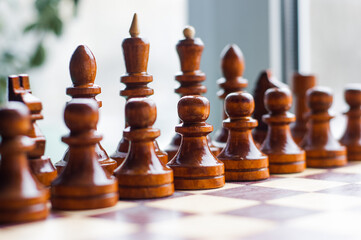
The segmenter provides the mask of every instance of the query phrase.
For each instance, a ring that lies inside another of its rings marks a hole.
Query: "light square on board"
[[[62,240],[66,239],[68,240],[91,239],[106,239],[107,237],[116,236],[120,237],[129,234],[136,232],[138,228],[135,224],[119,223],[101,219],[80,217],[66,217],[64,218],[58,218],[45,221],[34,222],[0,229],[0,233],[1,239],[15,239],[38,240],[46,240],[50,239],[55,240]]]
[[[240,187],[245,186],[241,183],[226,183],[223,187],[219,188],[212,189],[200,190],[182,190],[178,192],[182,192],[194,194],[205,194],[219,191],[227,189],[231,189]]]
[[[285,179],[280,179],[272,181],[257,184],[253,184],[256,186],[269,187],[283,189],[298,191],[302,191],[309,192],[318,191],[329,188],[345,185],[345,183],[328,181],[322,180],[318,180],[302,178],[287,178]]]
[[[361,206],[360,198],[356,197],[348,196],[343,196],[330,194],[320,193],[307,193],[303,194],[272,200],[265,202],[268,204],[273,204],[283,206],[294,207],[298,207],[307,209],[320,210],[326,211],[327,210],[334,210],[345,209],[357,206]]]
[[[272,229],[276,224],[270,221],[250,218],[221,215],[209,215],[204,215],[191,216],[183,218],[178,221],[173,221],[151,224],[147,226],[147,231],[154,233],[161,233],[169,235],[179,236],[187,238],[188,237],[194,239],[229,239],[233,238],[238,239],[242,237]]]
[[[192,195],[190,196],[181,197],[173,199],[168,199],[145,203],[146,207],[147,206],[164,209],[177,211],[181,211],[191,213],[214,213],[221,212],[230,211],[234,209],[238,209],[243,207],[247,207],[256,205],[260,203],[259,201],[248,200],[228,198],[216,196],[198,195]]]

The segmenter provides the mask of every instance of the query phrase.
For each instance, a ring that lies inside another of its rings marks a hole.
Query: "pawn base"
[[[347,164],[346,150],[347,149],[343,148],[339,150],[329,151],[324,150],[318,151],[313,150],[309,151],[306,151],[306,163],[307,167],[318,168],[327,168],[338,167],[343,166]]]
[[[225,168],[225,177],[226,181],[250,181],[263,180],[269,178],[268,157],[264,156],[257,159],[223,159],[221,155],[219,158],[224,164]]]
[[[306,152],[302,151],[301,152],[292,154],[271,154],[273,153],[268,154],[267,152],[264,154],[267,154],[269,158],[269,169],[271,174],[285,174],[298,173],[304,171],[306,167],[305,158],[305,153]]]
[[[166,184],[159,186],[155,186],[137,187],[133,187],[123,186],[119,185],[119,198],[122,199],[148,199],[166,197],[172,195],[174,192],[174,187],[173,183],[168,183],[170,184]]]
[[[347,146],[347,160],[350,161],[361,161],[361,145],[359,146]]]
[[[203,178],[199,179],[195,178],[181,178],[175,177],[174,179],[174,183],[175,189],[184,190],[193,190],[210,189],[219,188],[224,186],[225,184],[225,176],[223,175],[219,175],[221,176],[216,176],[207,178]]]

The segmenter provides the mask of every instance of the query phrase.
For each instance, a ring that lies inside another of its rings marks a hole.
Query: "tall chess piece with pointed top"
[[[149,56],[149,49],[150,45],[147,39],[139,37],[140,32],[139,30],[137,14],[134,14],[133,20],[129,32],[132,37],[124,39],[122,45],[127,74],[121,76],[121,82],[126,85],[125,89],[120,91],[120,95],[126,98],[127,101],[132,98],[137,97],[147,97],[154,94],[154,90],[146,85],[153,81],[153,76],[147,73],[148,60]],[[119,143],[115,152],[111,156],[111,158],[117,161],[118,166],[122,163],[128,154],[129,146],[129,140],[123,136]],[[157,155],[164,163],[168,162],[168,156],[166,152],[161,151],[156,140],[155,143],[155,150]],[[126,122],[125,127],[128,127],[128,123]]]

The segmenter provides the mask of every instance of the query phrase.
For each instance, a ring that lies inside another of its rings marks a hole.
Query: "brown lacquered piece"
[[[340,140],[341,144],[345,145],[347,149],[347,159],[350,161],[361,161],[361,84],[350,84],[345,91],[345,99],[349,107],[349,111],[345,113],[348,119],[346,129],[341,139]]]
[[[268,128],[267,124],[263,122],[262,118],[264,114],[268,114],[264,104],[264,97],[265,93],[268,89],[276,87],[277,88],[286,87],[288,86],[278,81],[272,74],[270,70],[266,70],[261,73],[255,86],[254,91],[255,110],[253,116],[258,122],[258,126],[253,130],[253,136],[255,141],[258,146],[262,145],[267,133]]]
[[[310,110],[307,131],[304,138],[300,144],[300,145],[306,152],[306,161],[307,167],[314,167],[319,168],[343,166],[347,163],[346,152],[346,148],[340,145],[338,141],[332,136],[329,122],[334,117],[330,115],[328,111],[332,104],[333,98],[331,90],[326,87],[315,87],[308,90],[306,94],[307,98],[307,103]]]
[[[114,174],[117,178],[119,183],[119,197],[127,199],[143,199],[156,198],[168,196],[174,194],[173,175],[173,171],[162,162],[156,154],[154,144],[155,140],[160,134],[160,130],[152,128],[157,116],[155,103],[149,98],[132,98],[126,103],[125,110],[126,121],[130,125],[124,131],[124,135],[130,142],[130,146],[128,154],[123,163],[115,170]]]
[[[98,105],[96,101],[92,99],[83,99],[79,98],[71,100],[67,105],[64,112],[64,119],[67,126],[70,130],[70,134],[66,136],[62,137],[62,141],[69,145],[68,162],[63,170],[57,178],[52,182],[51,189],[51,201],[53,209],[70,210],[75,210],[92,209],[108,207],[115,205],[118,200],[117,180],[107,171],[102,168],[98,160],[96,152],[96,146],[102,138],[96,131],[99,116],[98,111]]]
[[[48,212],[47,202],[48,196],[48,192],[41,183],[39,183],[30,170],[26,154],[34,149],[35,145],[35,141],[31,138],[25,136],[29,131],[32,124],[30,121],[29,111],[24,104],[17,102],[10,102],[0,110],[0,133],[2,140],[0,146],[1,159],[0,166],[0,223],[9,223],[33,221],[47,218]]]
[[[288,112],[292,104],[292,95],[288,88],[272,88],[266,91],[264,101],[265,106],[269,113],[263,116],[263,121],[268,125],[268,129],[266,137],[261,147],[262,152],[268,155],[269,159],[269,169],[271,174],[295,173],[302,172],[305,168],[305,152],[295,143],[291,134],[289,124],[295,121],[295,116]]]
[[[216,81],[221,88],[217,94],[220,99],[224,100],[227,95],[231,93],[241,91],[247,87],[249,81],[242,77],[245,67],[243,55],[241,51],[237,45],[233,44],[231,45],[227,45],[223,50],[221,55],[222,61],[221,65],[223,74],[223,77]],[[216,132],[214,137],[213,144],[221,150],[225,147],[227,141],[228,135],[228,131],[223,127]],[[223,119],[228,118],[223,108]]]
[[[295,73],[293,76],[292,91],[295,98],[295,109],[296,121],[291,124],[291,129],[292,135],[296,143],[299,144],[302,140],[307,130],[307,114],[309,113],[309,109],[307,105],[306,96],[306,92],[307,90],[316,86],[316,77],[313,75],[303,75],[299,73]]]
[[[147,39],[138,37],[140,33],[138,23],[137,15],[135,13],[133,19],[129,32],[132,37],[124,39],[122,45],[125,64],[127,73],[121,77],[121,82],[126,85],[125,89],[120,91],[120,95],[125,97],[128,100],[135,97],[147,97],[154,94],[154,90],[146,85],[153,81],[153,76],[147,73],[150,43]],[[115,152],[111,156],[111,158],[117,161],[118,166],[122,163],[127,155],[129,148],[129,141],[123,136],[119,143]],[[166,152],[161,151],[156,140],[154,143],[157,156],[166,164],[168,161],[168,156]],[[128,127],[127,121],[124,127]]]
[[[223,186],[225,182],[224,171],[224,164],[215,157],[211,152],[207,139],[207,135],[212,132],[213,127],[205,122],[209,116],[210,108],[209,101],[204,97],[198,95],[182,97],[178,103],[178,113],[179,117],[183,122],[175,127],[176,132],[182,135],[182,139],[179,150],[172,160],[167,164],[174,170],[174,185],[176,189],[203,189],[218,188]]]
[[[200,69],[200,64],[204,46],[203,41],[199,38],[194,38],[195,34],[195,30],[192,26],[188,26],[183,30],[184,38],[177,43],[176,48],[180,61],[181,68],[181,72],[175,76],[175,80],[179,82],[180,86],[174,90],[182,97],[190,95],[201,95],[207,92],[207,88],[201,83],[206,80],[206,76]],[[168,154],[168,158],[171,159],[174,157],[178,150],[181,143],[181,135],[175,134],[172,139],[170,143],[165,150]],[[215,147],[210,140],[208,136],[211,150],[215,155],[219,155],[219,148]]]
[[[24,103],[29,108],[31,121],[31,127],[27,135],[29,137],[33,139],[35,143],[35,148],[27,152],[29,164],[29,166],[33,173],[40,182],[46,186],[50,186],[52,180],[57,176],[57,172],[51,161],[49,157],[44,156],[46,140],[39,127],[36,122],[38,120],[43,119],[43,115],[41,114],[42,108],[42,104],[40,100],[32,94],[30,87],[29,78],[27,74],[22,74],[18,76],[14,75],[9,76],[8,80],[8,85],[9,101],[18,101]]]
[[[251,94],[244,92],[238,92],[234,93],[230,93],[225,99],[224,109],[229,118],[223,121],[223,127],[229,131],[227,142],[221,153],[216,157],[223,162],[225,167],[225,175],[226,181],[250,181],[266,179],[269,177],[268,161],[268,157],[260,151],[254,143],[251,131],[258,125],[257,120],[250,118],[254,110],[254,101]]]
[[[69,68],[73,86],[67,88],[66,93],[74,99],[79,98],[84,98],[93,99],[97,101],[99,107],[102,107],[102,102],[95,99],[97,95],[101,93],[101,87],[95,84],[94,83],[96,75],[97,67],[95,58],[93,54],[88,47],[84,45],[79,45],[72,55]],[[95,149],[97,158],[103,168],[107,170],[109,173],[113,173],[114,170],[117,166],[117,161],[110,159],[108,155],[104,149],[99,142],[96,145]],[[55,165],[59,173],[63,170],[67,163],[69,159],[69,152],[70,151],[66,150],[63,159],[56,163]]]

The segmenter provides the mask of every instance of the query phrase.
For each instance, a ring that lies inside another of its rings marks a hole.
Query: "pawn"
[[[228,95],[225,100],[224,108],[226,113],[229,118],[223,121],[223,127],[229,131],[227,143],[222,152],[218,155],[218,159],[224,163],[225,167],[225,175],[226,181],[250,181],[266,179],[269,177],[268,161],[268,157],[257,148],[253,139],[251,131],[257,126],[258,122],[254,119],[251,116],[254,110],[254,101],[251,94],[244,92],[236,92]]]
[[[279,174],[293,173],[302,172],[305,168],[305,152],[299,148],[297,144],[295,143],[290,130],[289,124],[295,121],[295,116],[288,112],[292,104],[292,95],[288,88],[271,88],[265,92],[264,103],[266,108],[269,113],[263,116],[263,121],[268,125],[268,129],[266,137],[261,147],[262,152],[268,155],[269,159],[269,167],[270,173]]]
[[[346,152],[346,148],[340,145],[338,141],[332,136],[330,129],[330,120],[334,117],[329,114],[328,109],[331,107],[333,99],[332,93],[330,89],[326,87],[315,87],[307,90],[307,101],[310,112],[308,118],[308,128],[304,138],[300,145],[306,152],[306,161],[307,167],[317,167],[321,168],[342,166],[347,163]]]
[[[70,134],[62,138],[62,141],[69,145],[69,156],[67,164],[59,176],[52,182],[51,191],[51,201],[53,209],[70,210],[75,210],[92,209],[108,207],[115,205],[118,201],[117,186],[117,180],[101,167],[96,154],[96,146],[102,138],[96,131],[99,116],[98,111],[98,105],[96,101],[91,99],[73,99],[67,105],[64,112],[64,119],[67,126],[70,130]]]
[[[31,124],[30,120],[29,111],[24,104],[16,102],[11,102],[0,110],[0,133],[2,140],[0,146],[1,159],[0,166],[0,223],[9,223],[33,221],[47,218],[48,212],[47,202],[48,196],[48,192],[38,181],[31,172],[28,162],[26,153],[33,150],[35,146],[35,142],[30,138],[25,136],[31,128]]]
[[[123,163],[115,170],[114,174],[117,178],[119,183],[119,197],[127,199],[144,199],[164,197],[174,194],[173,175],[173,171],[163,163],[156,153],[155,144],[155,139],[160,136],[160,130],[152,128],[157,116],[156,107],[155,103],[150,98],[130,98],[126,104],[125,109],[125,114],[126,120],[129,125],[124,131],[124,137],[129,140],[130,145],[128,154]]]
[[[210,111],[210,106],[209,102],[205,97],[199,96],[186,96],[181,98],[178,104],[178,113],[179,117],[182,121],[182,123],[176,126],[175,131],[183,136],[178,152],[174,157],[167,165],[173,169],[174,173],[174,183],[176,189],[205,189],[218,188],[224,186],[225,182],[224,171],[224,164],[215,157],[211,152],[207,139],[207,135],[212,132],[213,126],[204,122],[208,119]]]
[[[347,87],[345,91],[345,99],[347,103],[350,107],[348,112],[344,114],[348,117],[348,121],[346,129],[340,141],[340,143],[346,146],[347,150],[347,159],[350,161],[361,161],[361,84],[352,84]]]

